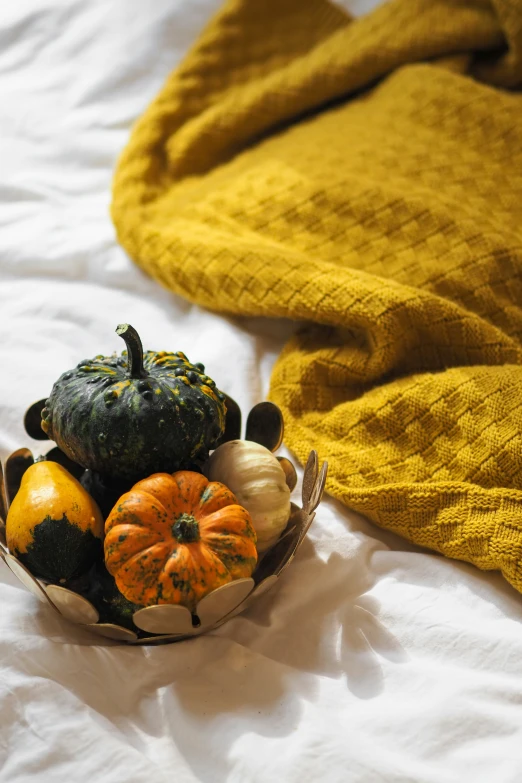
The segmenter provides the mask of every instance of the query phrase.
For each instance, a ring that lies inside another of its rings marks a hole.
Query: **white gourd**
[[[286,483],[286,476],[277,458],[265,447],[252,441],[234,440],[220,445],[211,455],[205,469],[205,473],[210,481],[218,481],[226,485],[235,495],[239,504],[249,511],[257,536],[257,548],[260,553],[265,551],[275,544],[287,524],[290,514],[290,491]]]

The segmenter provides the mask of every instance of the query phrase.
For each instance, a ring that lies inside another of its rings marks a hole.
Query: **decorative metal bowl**
[[[132,619],[139,633],[120,625],[99,622],[99,613],[90,601],[67,587],[47,583],[34,577],[25,566],[8,551],[5,533],[5,522],[8,508],[18,490],[23,473],[35,460],[29,449],[22,448],[10,455],[3,470],[0,462],[0,557],[26,588],[51,609],[70,621],[83,627],[100,636],[130,644],[147,645],[179,641],[199,635],[218,627],[247,608],[261,595],[273,587],[282,573],[292,560],[307,533],[323,494],[327,472],[326,461],[319,470],[317,451],[311,451],[305,468],[302,487],[302,508],[292,503],[290,517],[285,529],[274,546],[261,556],[252,577],[235,580],[207,594],[198,604],[194,615],[184,606],[167,604],[145,607],[135,612]],[[260,443],[274,452],[281,445],[283,437],[283,417],[278,407],[269,402],[262,402],[252,408],[247,420],[245,439]],[[225,432],[220,442],[239,439],[241,431],[241,412],[236,402],[227,396],[227,416]],[[40,411],[45,401],[40,400],[28,409],[24,421],[27,433],[36,440],[47,439],[39,425]],[[84,469],[70,461],[57,446],[47,453],[46,458],[60,463],[77,477]],[[288,459],[279,456],[291,492],[298,482],[295,468]]]

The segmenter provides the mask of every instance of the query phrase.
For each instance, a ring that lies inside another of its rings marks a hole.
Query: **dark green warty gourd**
[[[224,431],[226,409],[224,394],[217,389],[213,380],[206,376],[202,364],[191,364],[183,353],[143,351],[139,336],[133,327],[124,323],[115,330],[125,341],[128,349],[119,356],[105,357],[100,355],[91,360],[81,361],[74,370],[63,373],[55,384],[42,412],[42,428],[71,459],[83,466],[108,477],[134,481],[157,472],[173,472],[181,468],[196,467],[205,461]]]

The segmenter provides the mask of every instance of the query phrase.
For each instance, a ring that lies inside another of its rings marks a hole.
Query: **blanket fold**
[[[498,569],[522,592],[522,0],[392,0],[362,19],[352,20],[327,0],[229,0],[135,126],[115,175],[112,211],[120,242],[142,268],[174,292],[222,313],[299,319],[307,323],[285,348],[274,370],[270,396],[281,406],[287,425],[286,443],[302,461],[313,447],[330,463],[329,491],[349,506],[413,542],[487,569]]]

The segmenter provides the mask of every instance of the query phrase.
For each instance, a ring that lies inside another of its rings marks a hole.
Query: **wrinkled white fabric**
[[[160,647],[132,648],[100,640],[64,621],[36,601],[0,562],[0,782],[95,783],[193,782],[463,783],[509,783],[521,780],[522,759],[522,598],[498,576],[427,553],[379,529],[326,498],[301,550],[277,586],[246,613],[198,640]],[[56,377],[83,358],[123,348],[113,329],[124,320],[139,329],[147,348],[184,350],[192,361],[204,361],[210,375],[241,404],[244,414],[266,394],[271,366],[292,325],[227,319],[188,305],[146,278],[117,246],[108,213],[112,170],[131,126],[219,4],[217,0],[3,0],[0,13],[0,457],[25,444],[40,450],[23,432],[22,419],[27,404],[47,395]],[[344,5],[360,12],[376,3],[345,0]]]

